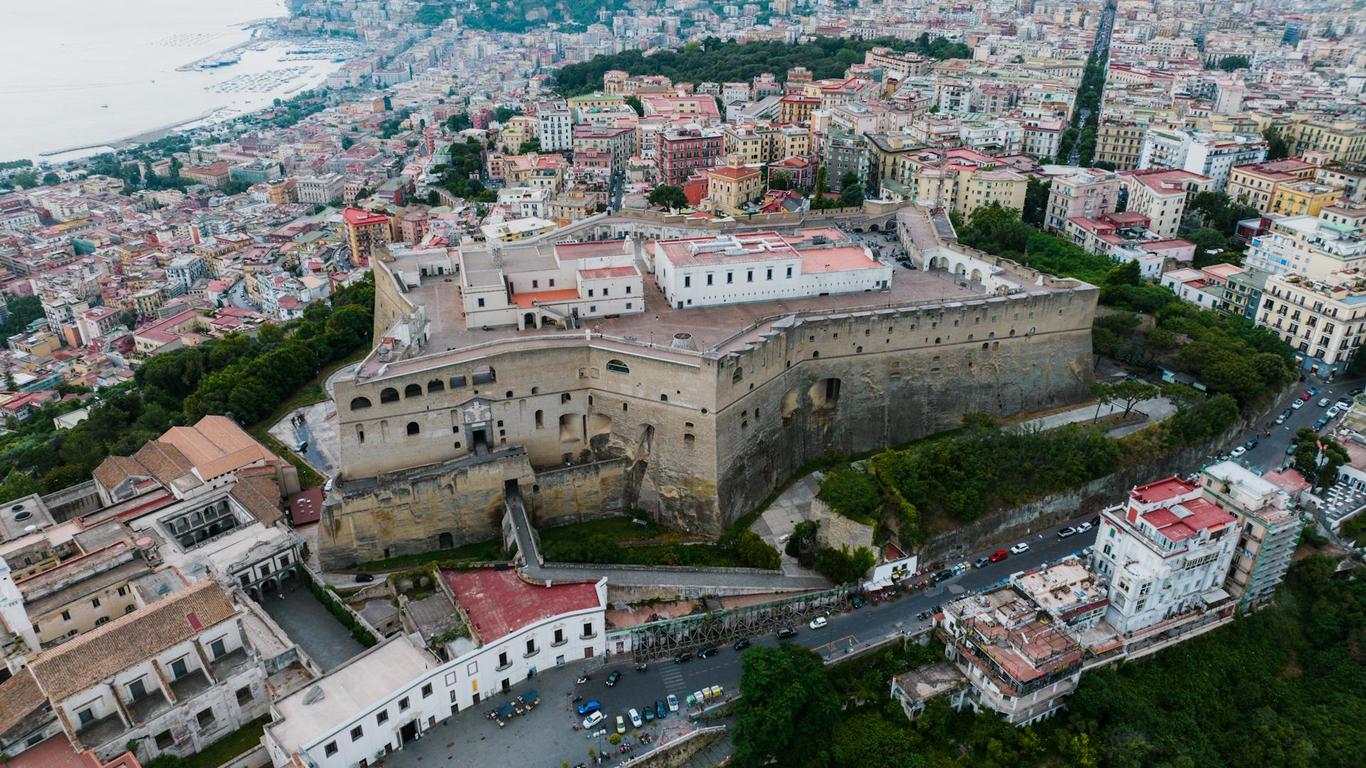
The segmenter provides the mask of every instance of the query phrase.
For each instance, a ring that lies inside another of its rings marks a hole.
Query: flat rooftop
[[[559,615],[602,606],[595,583],[589,582],[536,586],[523,581],[514,570],[481,569],[472,571],[442,571],[442,576],[468,617],[474,634],[484,643],[492,643],[529,625]]]
[[[434,661],[418,649],[402,634],[359,655],[310,685],[276,702],[274,706],[280,718],[268,728],[287,753],[301,752],[310,744],[330,734],[334,729],[383,703],[397,690],[434,666]]]

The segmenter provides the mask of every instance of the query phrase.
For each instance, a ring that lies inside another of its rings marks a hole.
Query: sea
[[[5,3],[4,42],[0,47],[0,140],[0,160],[27,159],[61,162],[106,151],[110,145],[136,138],[145,138],[174,127],[221,120],[266,107],[276,98],[286,98],[318,85],[341,65],[331,56],[298,59],[299,41],[259,43],[239,52],[241,60],[214,69],[179,69],[253,39],[252,23],[287,15],[283,0],[43,0]]]

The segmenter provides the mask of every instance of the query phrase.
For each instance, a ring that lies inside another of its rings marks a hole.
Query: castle
[[[667,526],[712,535],[754,508],[798,468],[829,451],[863,452],[952,428],[970,410],[1002,416],[1081,400],[1091,384],[1091,327],[1098,291],[1088,284],[1049,276],[957,245],[948,222],[911,205],[838,221],[795,216],[769,226],[608,214],[514,245],[391,250],[375,262],[377,346],[355,371],[334,384],[342,469],[324,509],[318,548],[325,568],[448,547],[500,535],[505,493],[519,492],[537,525],[624,509],[643,509]],[[874,255],[892,231],[920,269],[909,269]]]

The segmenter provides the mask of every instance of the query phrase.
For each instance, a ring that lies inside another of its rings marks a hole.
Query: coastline
[[[166,125],[150,129],[121,138],[109,141],[93,143],[80,146],[63,148],[39,153],[40,157],[47,158],[65,154],[90,150],[107,148],[111,150],[123,149],[160,139],[180,127],[203,120],[226,108],[226,105],[221,105],[194,116]]]

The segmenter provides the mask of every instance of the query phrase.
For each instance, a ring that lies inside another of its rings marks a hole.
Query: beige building
[[[1330,120],[1319,118],[1293,120],[1276,126],[1289,145],[1292,153],[1299,154],[1314,150],[1321,151],[1329,161],[1341,163],[1360,162],[1366,159],[1366,123],[1353,119]]]
[[[1049,197],[1045,212],[1044,229],[1053,232],[1062,232],[1066,230],[1068,220],[1077,217],[1089,219],[1098,219],[1116,210],[1121,185],[1119,177],[1112,172],[1096,169],[1079,169],[1074,173],[1056,177],[1050,182]]]
[[[1185,212],[1189,197],[1197,192],[1213,190],[1214,180],[1208,177],[1184,170],[1154,169],[1152,170],[1128,171],[1121,174],[1122,183],[1128,194],[1127,210],[1147,216],[1150,222],[1149,229],[1160,237],[1166,238],[1175,237]]]
[[[1129,170],[1137,167],[1146,126],[1130,121],[1113,118],[1103,118],[1098,127],[1094,161],[1109,163],[1117,170]]]
[[[1231,170],[1225,192],[1234,200],[1253,207],[1262,212],[1270,212],[1274,201],[1281,186],[1313,179],[1316,171],[1315,166],[1298,158],[1287,158],[1281,160],[1245,165],[1234,166]]]
[[[708,180],[708,194],[713,210],[722,213],[738,215],[743,213],[747,205],[761,199],[765,191],[761,172],[759,168],[736,164],[727,165],[709,169],[704,172]]]
[[[1271,212],[1288,216],[1306,215],[1316,217],[1323,209],[1336,203],[1342,197],[1342,188],[1326,185],[1311,181],[1301,181],[1293,183],[1279,185],[1271,206]]]
[[[1322,208],[1317,216],[1299,216],[1273,217],[1267,232],[1253,239],[1245,258],[1245,265],[1268,273],[1298,275],[1317,280],[1342,270],[1366,267],[1366,239],[1361,235],[1366,229],[1366,208],[1340,205]]]
[[[1358,269],[1349,269],[1314,279],[1296,275],[1275,275],[1267,280],[1261,307],[1256,316],[1257,324],[1272,330],[1296,351],[1296,357],[1304,369],[1322,376],[1341,373],[1356,354],[1366,330],[1366,278]]]

